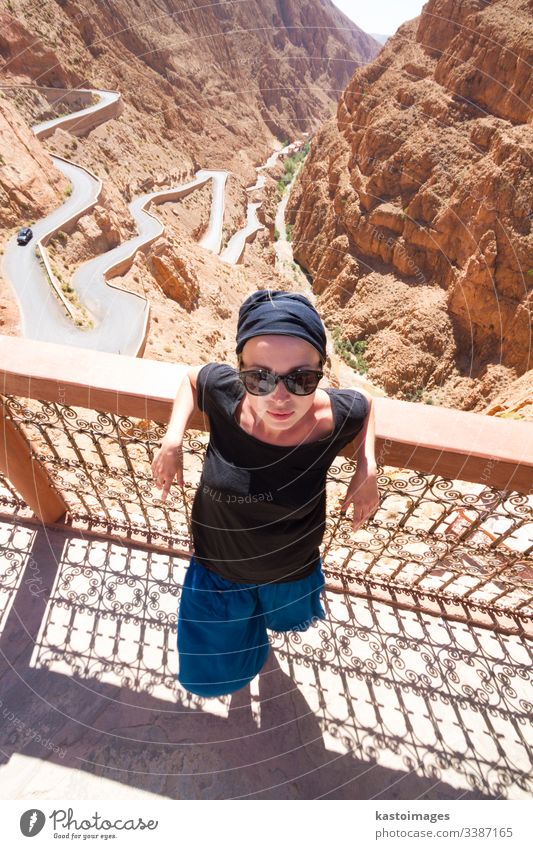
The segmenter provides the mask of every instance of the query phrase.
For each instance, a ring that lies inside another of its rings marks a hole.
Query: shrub
[[[342,339],[340,327],[336,326],[332,331],[333,338],[336,352],[343,358],[346,363],[359,372],[366,373],[368,369],[368,365],[364,359],[363,354],[367,346],[367,342],[362,340],[353,342]]]
[[[285,171],[289,175],[293,176],[297,163],[293,157],[288,157],[285,161],[284,165]]]
[[[420,387],[411,393],[405,393],[405,400],[416,403],[420,402],[426,404],[433,405],[434,401],[430,395],[426,396],[424,388]]]
[[[303,148],[299,151],[285,158],[284,163],[284,173],[277,184],[278,192],[281,196],[284,192],[286,187],[293,179],[295,175],[297,165],[305,158],[309,149],[309,144],[307,141]]]
[[[404,399],[409,402],[416,402],[421,400],[422,389],[418,388],[413,392],[404,392]]]

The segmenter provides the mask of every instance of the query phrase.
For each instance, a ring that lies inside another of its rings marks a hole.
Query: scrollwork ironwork
[[[339,515],[338,500],[344,494],[355,468],[351,461],[338,458],[330,468],[327,480],[327,509],[322,553],[329,574],[334,580],[357,579],[368,587],[389,586],[412,598],[444,599],[470,605],[474,609],[513,611],[523,619],[533,619],[533,506],[528,496],[386,466],[378,466],[379,507],[364,527],[353,533],[350,517]],[[154,490],[150,464],[166,429],[165,424],[47,402],[3,396],[7,414],[30,442],[34,457],[42,463],[69,506],[71,522],[127,536],[133,531],[172,549],[178,539],[190,547],[190,513],[209,435],[187,430],[184,440],[185,485],[173,484],[165,503]],[[2,503],[14,503],[18,496],[8,482],[0,478]]]

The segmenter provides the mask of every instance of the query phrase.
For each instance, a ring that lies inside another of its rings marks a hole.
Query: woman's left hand
[[[379,506],[380,502],[380,498],[377,483],[377,472],[362,467],[358,467],[349,484],[345,497],[340,506],[341,513],[345,514],[349,505],[353,503],[353,515],[352,520],[353,530],[355,531],[365,523],[369,516],[373,514]]]

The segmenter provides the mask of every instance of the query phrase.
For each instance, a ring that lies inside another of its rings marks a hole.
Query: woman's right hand
[[[183,454],[182,443],[170,442],[166,442],[164,438],[160,447],[154,457],[151,467],[156,486],[162,488],[161,499],[165,503],[172,481],[176,478],[178,485],[183,486]]]

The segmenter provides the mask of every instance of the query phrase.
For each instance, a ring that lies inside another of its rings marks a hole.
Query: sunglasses
[[[239,370],[239,376],[247,391],[251,394],[258,396],[266,395],[272,393],[275,389],[279,380],[282,380],[286,388],[290,393],[301,396],[310,395],[315,391],[323,374],[321,370],[298,369],[285,375],[279,375],[264,369]]]

